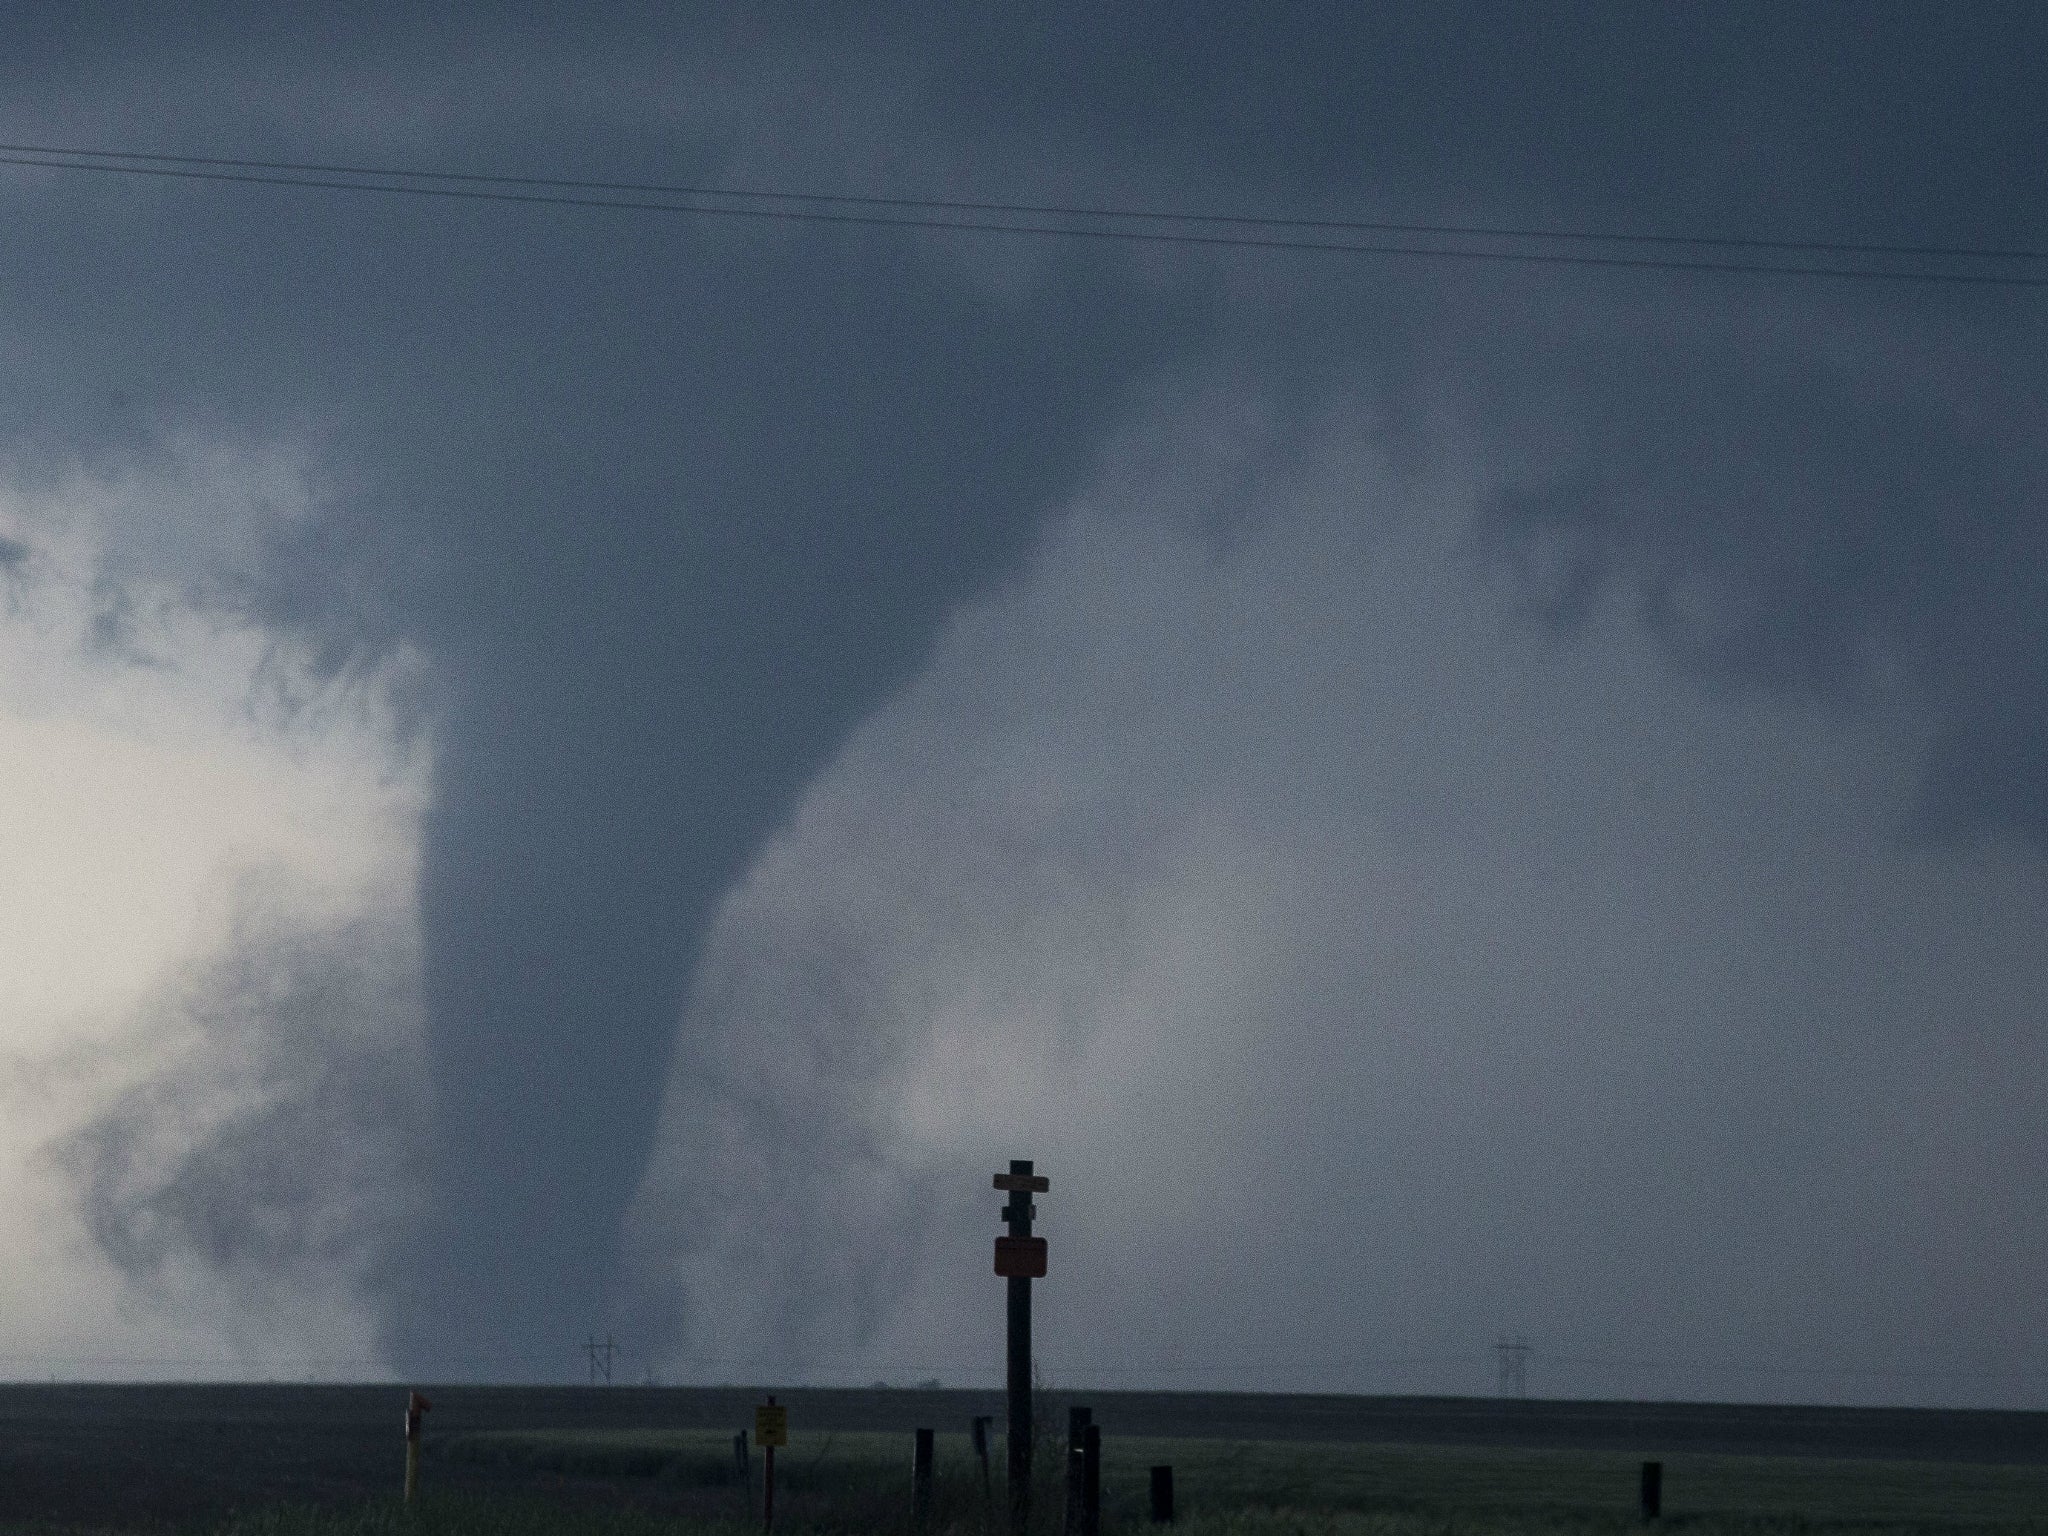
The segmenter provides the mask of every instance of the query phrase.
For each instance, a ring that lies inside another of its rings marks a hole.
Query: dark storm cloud
[[[1505,481],[1478,530],[1480,546],[1550,621],[1569,621],[1615,582],[1677,658],[1717,673],[1852,703],[1874,662],[1908,670],[1942,714],[1913,828],[1935,836],[2007,831],[2048,839],[2048,549],[2043,548],[2043,314],[2034,297],[1715,285],[1705,302],[1696,286],[1544,283],[1495,287],[1483,319],[1396,268],[1391,283],[1280,285],[1289,322],[1245,343],[1268,375],[1370,380],[1397,433],[1419,399],[1447,400]],[[2048,249],[2038,161],[2048,146],[2048,25],[2036,7],[1868,8],[1855,24],[1783,6],[1614,8],[1447,5],[1346,17],[1326,32],[1268,13],[1184,13],[1173,27],[1099,17],[1075,35],[1014,18],[998,47],[963,46],[961,69],[934,71],[933,99],[993,135],[1051,133],[1078,163],[1157,162],[1163,143],[1200,144],[1176,169],[1211,196],[1263,210],[1275,194],[1345,211],[1570,227]],[[1002,131],[974,103],[998,99],[1018,113]]]
[[[1342,387],[1376,404],[1412,460],[1473,449],[1499,490],[1487,539],[1525,565],[1560,573],[1547,601],[1565,615],[1613,571],[1641,584],[1647,617],[1706,664],[1745,676],[1842,675],[1874,632],[1911,651],[1932,690],[1963,679],[1928,801],[2040,831],[2042,667],[2022,645],[2038,615],[2027,408],[2041,386],[2033,311],[1887,294],[1845,296],[1637,281],[1044,250],[1029,257],[977,245],[20,173],[1,240],[13,375],[0,389],[0,435],[27,462],[117,455],[177,419],[258,434],[318,428],[339,492],[280,541],[263,579],[270,614],[349,650],[404,639],[428,653],[436,767],[422,890],[434,1115],[427,1216],[395,1263],[391,1337],[405,1359],[481,1371],[571,1344],[605,1307],[620,1214],[642,1171],[691,969],[713,907],[848,728],[915,670],[940,619],[1012,565],[1085,471],[1132,385],[1200,347],[1226,351],[1292,405]],[[226,10],[119,26],[40,22],[11,51],[9,136],[194,151],[475,164],[547,172],[753,179],[834,188],[1103,196],[1120,201],[1970,243],[2038,239],[2042,18],[2032,7],[1796,17],[1783,8],[1431,7],[1421,11],[1050,13],[765,27],[604,12],[562,37],[506,19],[355,26],[318,37]],[[1969,408],[1922,397],[1927,328],[1998,369],[1953,381]],[[1833,372],[1798,365],[1841,330],[1880,338]],[[1709,580],[1711,625],[1673,595],[1694,572]],[[109,1246],[147,1260],[114,1220]]]
[[[1497,494],[1479,530],[1480,547],[1512,572],[1552,623],[1572,624],[1601,590],[1618,591],[1674,658],[1702,670],[1850,708],[1878,682],[1906,673],[1939,721],[1914,828],[1933,835],[2010,831],[2048,847],[2048,739],[2039,728],[2048,702],[2048,594],[2042,434],[2023,414],[2048,383],[2037,361],[1998,347],[1964,366],[1899,334],[1846,340],[1812,319],[1785,332],[1680,336],[1665,355],[1605,353],[1598,368],[1567,365],[1551,383],[1581,437],[1562,462]],[[2044,328],[2038,315],[2009,315],[2019,336],[2038,339]]]

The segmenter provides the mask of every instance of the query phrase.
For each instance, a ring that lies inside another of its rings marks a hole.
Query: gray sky
[[[1484,1391],[1495,1334],[1527,1333],[1538,1392],[2040,1404],[2038,1040],[2048,786],[2043,290],[1240,250],[603,212],[0,166],[0,762],[11,895],[4,1147],[14,1360],[25,1375],[298,1371],[560,1378],[593,1328],[665,1379],[992,1379],[998,1353],[988,1172],[1030,1154],[1053,1176],[1044,1353],[1058,1381]],[[575,23],[373,15],[316,34],[253,11],[8,20],[6,142],[838,193],[1890,245],[2047,249],[2045,27],[2035,8],[1545,7],[1444,6],[1361,17],[1356,9],[824,14],[692,20],[616,7]],[[2048,276],[2048,262],[1968,259],[1943,269]]]

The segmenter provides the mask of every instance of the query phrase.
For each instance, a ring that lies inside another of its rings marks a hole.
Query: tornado
[[[483,431],[472,455],[430,458],[402,499],[426,514],[425,575],[384,573],[412,634],[435,661],[435,772],[420,884],[432,1123],[422,1141],[423,1214],[393,1254],[385,1278],[390,1356],[410,1370],[467,1379],[549,1379],[577,1369],[584,1335],[617,1327],[642,1353],[681,1333],[683,1297],[659,1317],[612,1311],[621,1220],[646,1166],[665,1084],[690,1068],[691,1042],[677,1037],[694,962],[721,898],[852,725],[912,673],[948,612],[1019,559],[1040,517],[1071,491],[1125,380],[1157,360],[1163,334],[1110,304],[993,310],[954,285],[881,257],[810,251],[752,271],[672,335],[627,346],[593,401],[503,362],[496,373],[527,432]]]

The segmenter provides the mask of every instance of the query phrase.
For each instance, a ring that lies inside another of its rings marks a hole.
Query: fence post
[[[1100,1524],[1100,1427],[1091,1422],[1084,1427],[1081,1500],[1081,1517],[1080,1536],[1099,1536]]]
[[[979,1461],[984,1487],[985,1506],[992,1515],[993,1509],[992,1482],[989,1453],[989,1432],[993,1417],[989,1415],[977,1415],[971,1419],[971,1438],[973,1450]]]
[[[934,1452],[934,1431],[930,1428],[920,1427],[915,1430],[913,1463],[912,1512],[913,1523],[921,1528],[929,1519],[932,1492]]]
[[[769,1394],[764,1408],[756,1408],[755,1440],[762,1446],[764,1467],[763,1480],[762,1513],[764,1533],[772,1533],[775,1491],[775,1451],[778,1443],[786,1444],[786,1414],[778,1415],[775,1395]]]
[[[1062,1523],[1063,1536],[1080,1536],[1083,1529],[1083,1490],[1085,1478],[1085,1455],[1086,1433],[1092,1418],[1092,1409],[1073,1405],[1069,1410],[1064,1489],[1065,1493]]]
[[[409,1392],[405,1417],[405,1461],[403,1498],[406,1505],[411,1506],[417,1498],[423,1414],[431,1408],[430,1401],[417,1390]]]
[[[1646,1461],[1641,1464],[1640,1489],[1640,1506],[1642,1518],[1646,1521],[1659,1519],[1661,1515],[1662,1472],[1663,1468],[1661,1461]]]
[[[1154,1465],[1150,1469],[1150,1520],[1156,1524],[1173,1524],[1175,1519],[1173,1468],[1169,1465]]]

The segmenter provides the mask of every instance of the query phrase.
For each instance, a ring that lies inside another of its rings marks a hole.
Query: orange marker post
[[[406,1455],[404,1481],[404,1502],[409,1506],[414,1502],[417,1494],[419,1461],[423,1414],[431,1408],[431,1402],[417,1390],[409,1393],[405,1419]]]

